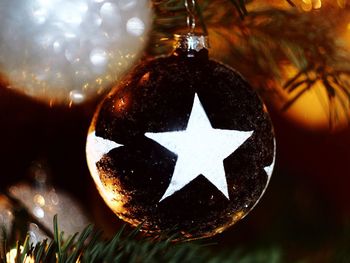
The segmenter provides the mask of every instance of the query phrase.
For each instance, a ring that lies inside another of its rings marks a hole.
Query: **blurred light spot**
[[[128,33],[132,34],[130,35],[140,36],[142,35],[145,29],[145,25],[144,24],[139,18],[135,17],[133,17],[128,20],[126,25]]]
[[[311,0],[303,0],[301,6],[301,7],[303,10],[304,11],[308,12],[312,10],[312,4]]]
[[[36,38],[37,43],[42,47],[46,49],[47,48],[52,45],[52,40],[53,40],[51,35],[47,34],[43,35],[42,35]]]
[[[95,66],[104,66],[106,65],[108,61],[108,57],[106,51],[102,49],[96,48],[92,50],[90,54],[90,59],[91,63]]]
[[[120,15],[119,10],[116,4],[113,4],[109,2],[107,2],[103,4],[100,10],[100,15],[104,23],[109,24],[109,25],[116,24],[118,23],[120,19]]]
[[[34,232],[32,231],[28,231],[28,233],[27,233],[29,237],[31,243],[35,245],[38,241],[38,240]]]
[[[141,78],[139,82],[140,87],[141,86],[143,85],[148,81],[149,81],[150,76],[150,72],[148,72],[144,74]]]
[[[55,41],[53,44],[53,48],[55,53],[58,53],[62,50],[61,45],[58,41]]]
[[[33,199],[35,203],[42,207],[45,206],[45,199],[42,195],[38,194],[36,194]]]
[[[94,14],[92,19],[94,24],[97,26],[100,26],[102,23],[102,19],[99,15],[95,14]]]
[[[67,12],[62,18],[66,23],[76,25],[80,25],[82,21],[82,16],[81,18],[80,14],[75,13],[71,12]]]
[[[72,102],[77,104],[81,103],[85,100],[85,96],[81,91],[77,90],[72,90],[69,95]]]
[[[302,0],[301,8],[305,11],[308,12],[312,10],[313,9],[320,9],[322,6],[322,0]]]
[[[49,0],[51,1],[45,0],[37,0],[35,1],[40,7],[48,9],[55,5],[59,0]]]
[[[67,32],[64,33],[64,36],[69,39],[72,39],[77,37],[77,35],[75,33],[67,31]]]
[[[118,99],[115,103],[115,107],[117,111],[122,110],[124,110],[126,107],[128,102],[128,98],[129,97],[125,96],[122,98]]]
[[[80,53],[79,46],[72,43],[72,45],[70,47],[66,48],[65,53],[65,57],[68,61],[72,63],[77,62],[80,58]]]
[[[33,214],[38,218],[44,218],[45,214],[44,210],[40,207],[39,206],[35,206],[33,209]]]
[[[317,0],[313,1],[313,8],[316,9],[320,9],[322,7],[322,3],[321,0]]]
[[[345,8],[346,6],[346,0],[337,0],[338,6],[341,8]]]
[[[80,12],[85,13],[88,11],[88,6],[85,2],[81,2],[78,4],[78,8]]]
[[[45,23],[46,19],[47,21],[48,14],[47,10],[43,8],[37,8],[39,9],[33,10],[32,15],[32,16],[34,20],[37,24],[41,24]]]
[[[35,181],[40,184],[45,184],[47,180],[47,174],[45,170],[41,168],[36,168],[34,172]]]
[[[56,5],[54,14],[57,18],[60,21],[71,26],[78,26],[82,23],[84,15],[88,9],[86,3],[82,2],[75,3],[73,2],[60,2],[62,3]]]
[[[118,4],[121,9],[124,10],[129,10],[133,8],[136,4],[136,0],[119,0]]]
[[[49,195],[49,197],[53,205],[58,205],[59,203],[59,199],[57,194],[56,194],[54,190],[52,190]]]

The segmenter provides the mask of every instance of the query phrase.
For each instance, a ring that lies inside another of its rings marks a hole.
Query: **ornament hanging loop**
[[[187,25],[190,33],[194,33],[196,25],[196,0],[185,0],[185,4],[184,2],[187,12]]]
[[[188,33],[184,34],[174,34],[175,42],[174,47],[176,56],[181,54],[187,57],[195,57],[198,52],[204,49],[206,50],[209,48],[208,37],[205,35],[196,33],[196,25],[197,5],[196,0],[184,0],[184,4],[186,8],[187,14],[187,21]],[[207,58],[207,52],[205,57]]]

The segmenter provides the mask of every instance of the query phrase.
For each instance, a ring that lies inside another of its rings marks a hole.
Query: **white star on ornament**
[[[103,137],[96,136],[95,132],[91,132],[88,136],[87,138],[87,142],[86,147],[87,157],[91,163],[95,164],[101,160],[103,156],[113,149],[123,146],[124,145],[122,145],[110,140],[102,138]]]
[[[116,143],[113,141],[97,136],[96,135],[95,131],[89,133],[87,137],[86,150],[86,154],[88,166],[90,170],[91,174],[94,179],[100,190],[104,189],[104,188],[100,179],[98,170],[96,164],[101,160],[104,155],[108,153],[113,149],[123,146],[123,145]]]
[[[253,131],[244,131],[217,129],[213,128],[201,103],[196,93],[192,109],[186,130],[178,131],[155,133],[145,133],[145,136],[153,140],[175,153],[178,157],[170,184],[165,193],[159,202],[170,196],[187,185],[201,174],[205,177],[221,192],[229,199],[228,188],[223,161],[245,142],[253,133]]]

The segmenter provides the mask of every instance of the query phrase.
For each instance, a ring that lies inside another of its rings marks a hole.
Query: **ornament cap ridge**
[[[208,49],[209,47],[209,43],[208,36],[202,35],[197,35],[193,33],[189,33],[185,34],[176,34],[174,35],[175,41],[174,47],[175,49],[179,49],[185,52],[194,51],[198,52],[203,49]]]

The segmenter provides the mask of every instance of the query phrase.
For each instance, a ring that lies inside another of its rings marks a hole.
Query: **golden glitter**
[[[102,78],[98,78],[95,80],[97,84],[101,85],[103,81],[103,79]]]
[[[121,98],[117,100],[116,100],[115,104],[115,108],[117,111],[121,110],[125,110],[126,106],[127,107],[129,99],[128,100],[128,96],[125,96]]]
[[[146,72],[148,73],[145,73],[142,77],[139,82],[140,85],[144,85],[142,84],[148,81],[150,76],[150,72]]]

